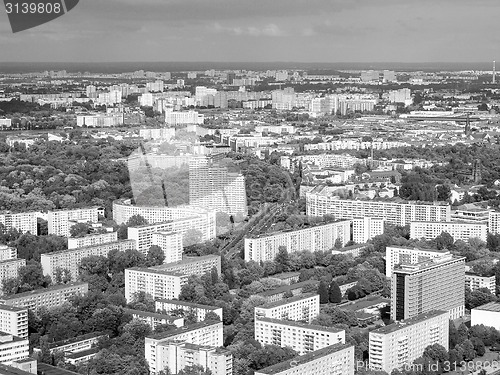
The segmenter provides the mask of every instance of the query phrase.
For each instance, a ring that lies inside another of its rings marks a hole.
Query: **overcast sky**
[[[500,60],[500,0],[170,0],[80,0],[79,5],[67,14],[42,26],[12,35],[5,12],[0,12],[0,61],[51,61],[74,62],[129,61],[251,61],[345,62],[472,62]]]

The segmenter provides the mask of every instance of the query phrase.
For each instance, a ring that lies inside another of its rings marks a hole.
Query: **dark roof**
[[[26,375],[31,374],[30,372],[26,371],[10,366],[2,364],[0,364],[0,375]]]
[[[76,352],[67,354],[64,356],[67,358],[76,359],[84,357],[88,355],[95,354],[99,352],[100,350],[99,348],[95,347],[81,351]]]
[[[289,298],[274,302],[268,303],[264,305],[256,307],[257,308],[262,308],[266,309],[273,308],[278,306],[283,305],[301,300],[310,298],[314,296],[320,296],[316,293],[305,293],[307,294],[303,294]]]
[[[37,374],[40,375],[79,375],[78,373],[67,370],[62,368],[49,365],[45,363],[39,362],[38,361],[37,368]]]
[[[191,331],[214,325],[222,324],[221,322],[215,321],[204,321],[192,324],[186,326],[180,327],[176,329],[152,335],[146,338],[151,338],[157,340],[164,340],[182,333]]]
[[[199,309],[212,310],[220,309],[222,307],[207,305],[200,304],[184,301],[165,299],[163,299],[159,298],[161,299],[156,299],[156,301],[164,303],[172,304],[177,305],[190,307]]]
[[[284,293],[288,291],[292,291],[293,290],[302,288],[307,285],[315,285],[319,284],[319,281],[315,280],[308,280],[306,281],[305,281],[289,285],[280,286],[280,287],[270,290],[259,293],[257,295],[265,297],[272,296],[278,294]]]
[[[100,332],[93,332],[95,333],[90,333],[63,340],[51,343],[48,344],[49,348],[52,349],[61,346],[79,342],[80,341],[82,341],[103,336],[107,336]]]
[[[46,288],[38,289],[31,291],[15,294],[0,297],[0,301],[16,299],[33,295],[46,293],[64,289],[71,288],[77,286],[82,286],[86,285],[88,290],[88,283],[84,282],[73,282],[71,283],[58,285],[50,286]]]
[[[305,323],[301,322],[269,318],[261,317],[256,319],[256,321],[259,321],[272,323],[297,327],[314,330],[325,331],[336,333],[344,331],[343,329],[339,329],[334,327],[328,327],[324,326]]]

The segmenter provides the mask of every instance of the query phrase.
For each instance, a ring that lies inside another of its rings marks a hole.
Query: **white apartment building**
[[[132,315],[133,319],[140,320],[148,324],[153,331],[158,325],[164,325],[168,324],[170,325],[174,325],[178,328],[184,326],[184,317],[177,317],[163,314],[132,309],[124,308],[124,313]]]
[[[489,303],[476,307],[471,310],[471,326],[478,325],[482,324],[488,327],[493,327],[498,330],[500,330],[500,302],[489,302]]]
[[[489,213],[488,228],[489,232],[493,234],[497,234],[500,233],[500,212],[498,211],[490,211]]]
[[[322,216],[326,214],[334,215],[335,219],[352,219],[362,217],[372,217],[385,219],[389,223],[402,226],[408,225],[413,221],[440,221],[451,222],[451,210],[449,204],[416,202],[390,201],[366,200],[348,200],[335,197],[311,193],[306,193],[306,210],[308,216]]]
[[[149,369],[152,375],[164,369],[166,365],[166,357],[169,350],[160,344],[172,341],[183,341],[190,344],[200,345],[214,347],[219,347],[223,346],[223,326],[222,322],[207,321],[198,323],[168,331],[145,338],[145,358],[149,366]]]
[[[224,159],[218,160],[214,157],[204,156],[198,156],[191,159],[189,165],[189,201],[191,205],[202,207],[219,212],[224,212],[230,215],[238,215],[247,216],[247,201],[245,184],[245,180],[239,168],[233,163],[231,159]]]
[[[165,110],[165,123],[172,126],[186,124],[204,124],[204,115],[199,113],[195,111],[185,111],[183,112],[179,111]]]
[[[187,313],[188,312],[194,312],[197,318],[198,323],[206,319],[204,318],[208,312],[212,312],[218,315],[222,322],[223,316],[223,311],[221,307],[206,305],[199,304],[188,302],[175,300],[163,299],[155,299],[155,310],[158,312],[162,312],[169,313],[178,310],[182,310]]]
[[[301,355],[329,346],[340,343],[345,344],[345,330],[336,329],[336,328],[289,321],[284,321],[276,319],[264,318],[260,318],[255,321],[254,334],[255,340],[264,345],[274,345],[282,347],[289,347],[296,351]]]
[[[98,220],[98,215],[101,209],[98,207],[91,207],[87,208],[64,210],[48,211],[48,233],[56,235],[69,237],[71,226],[74,225],[73,221],[80,222],[85,222],[96,223]]]
[[[352,220],[352,240],[357,244],[361,244],[365,243],[374,237],[380,235],[384,233],[384,229],[385,219],[381,218],[367,217],[362,218],[356,218]]]
[[[37,235],[37,222],[38,212],[30,212],[16,213],[4,212],[0,214],[0,222],[5,228],[7,230],[14,228],[24,233],[29,232],[34,235]]]
[[[312,352],[308,353],[302,356],[294,358],[260,370],[255,371],[254,375],[354,375],[355,371],[354,352],[354,346],[347,344],[337,344]]]
[[[160,247],[164,253],[165,257],[164,263],[170,263],[180,261],[182,260],[183,247],[182,238],[182,234],[178,232],[157,232],[152,234],[152,245],[156,245]]]
[[[110,127],[119,126],[124,124],[124,113],[109,113],[107,114],[80,115],[77,116],[77,126],[81,127],[85,126],[86,127]]]
[[[8,279],[18,277],[19,271],[20,268],[26,266],[26,259],[7,259],[0,261],[0,285],[3,285],[3,282]],[[0,290],[0,295],[4,293],[1,288]]]
[[[320,154],[318,155],[306,155],[298,157],[302,162],[312,162],[321,168],[336,168],[351,169],[357,163],[362,163],[362,160],[352,156],[348,154]]]
[[[11,247],[4,245],[0,245],[0,261],[11,259],[16,259],[17,257],[17,250],[15,247]]]
[[[157,351],[160,357],[160,367],[155,370],[158,371],[169,369],[170,373],[174,375],[187,366],[198,365],[209,371],[214,375],[233,375],[233,365],[232,367],[233,358],[231,352],[227,350],[210,346],[205,346],[187,343],[183,341],[167,341],[159,344]]]
[[[413,361],[422,355],[426,347],[430,345],[437,344],[441,345],[448,350],[449,334],[449,313],[446,311],[432,311],[406,320],[377,329],[369,333],[369,350],[370,368],[373,370],[383,371],[390,373],[395,369],[401,369],[406,365],[413,363]]]
[[[339,249],[335,249],[335,247],[332,251],[332,254],[341,254],[350,255],[355,258],[360,256],[364,250],[368,247],[368,244],[364,243],[365,244],[358,244],[345,247]]]
[[[109,233],[94,234],[90,234],[83,237],[72,237],[68,238],[68,249],[74,249],[89,246],[93,246],[111,242],[115,242],[119,240],[118,239],[117,232],[107,232]]]
[[[279,250],[279,246],[285,246],[289,253],[307,250],[312,252],[321,251],[327,251],[333,249],[337,239],[340,239],[343,246],[350,240],[351,222],[347,220],[320,225],[298,230],[285,232],[280,232],[273,234],[265,234],[256,238],[244,238],[244,244],[245,260],[250,261],[252,260],[257,262],[274,260]]]
[[[181,291],[181,287],[187,282],[188,276],[178,272],[173,272],[150,269],[151,268],[140,268],[138,267],[125,269],[125,297],[128,303],[132,302],[136,293],[143,292],[155,299],[159,298],[168,299],[178,298]]]
[[[465,286],[469,288],[472,291],[482,288],[488,289],[494,296],[496,293],[496,275],[490,276],[483,276],[476,274],[472,272],[465,272]]]
[[[255,307],[255,320],[260,318],[283,319],[295,321],[305,321],[309,323],[319,314],[319,308],[320,302],[318,294],[311,293],[307,293],[281,301],[274,302],[257,307]]]
[[[445,254],[450,254],[449,251],[432,249],[424,249],[407,247],[393,246],[386,246],[386,277],[390,278],[395,266],[399,264],[415,264],[435,258],[437,258]]]
[[[165,263],[161,265],[150,267],[150,269],[161,271],[178,272],[188,276],[192,275],[196,275],[201,276],[212,271],[214,267],[217,271],[218,275],[222,274],[221,273],[221,255],[207,255],[203,256],[184,257],[181,261],[170,263]]]
[[[0,363],[7,365],[9,365],[14,361],[24,359],[29,356],[29,342],[28,338],[21,338],[4,332],[0,332]]]
[[[446,254],[421,263],[396,266],[391,277],[391,318],[395,321],[405,320],[429,311],[438,310],[448,311],[450,319],[457,319],[465,316],[465,257],[457,257],[451,254]]]
[[[5,127],[10,128],[12,125],[12,120],[10,119],[0,119],[0,127]]]
[[[23,339],[28,338],[28,310],[25,308],[20,308],[12,306],[6,305],[0,305],[0,331],[19,337]]]
[[[80,282],[74,282],[66,284],[51,286],[50,287],[12,295],[0,297],[0,304],[4,304],[17,307],[26,308],[34,311],[43,306],[47,308],[59,306],[67,301],[72,295],[84,295],[88,293],[88,283]]]
[[[471,238],[478,238],[485,242],[487,239],[487,225],[485,224],[470,222],[410,222],[410,237],[413,239],[419,239],[424,238],[427,240],[431,240],[436,238],[443,232],[449,233],[455,241],[458,240],[462,240],[466,242]]]
[[[98,245],[82,247],[78,248],[58,251],[50,253],[41,254],[41,263],[44,275],[49,275],[54,280],[57,271],[67,269],[71,275],[71,280],[77,280],[79,273],[79,266],[83,258],[90,256],[102,256],[107,257],[112,250],[124,251],[129,250],[134,250],[136,246],[136,242],[131,239],[113,242],[103,243]]]

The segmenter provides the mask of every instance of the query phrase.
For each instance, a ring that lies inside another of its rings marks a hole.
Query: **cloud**
[[[213,26],[213,30],[218,33],[222,33],[231,35],[235,36],[270,37],[280,37],[285,36],[288,34],[282,30],[275,24],[269,24],[262,27],[251,26],[243,27],[228,27],[220,25],[220,23],[215,23]]]

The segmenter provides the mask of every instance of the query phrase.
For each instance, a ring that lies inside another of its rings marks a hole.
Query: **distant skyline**
[[[107,62],[172,61],[269,62],[281,61],[330,63],[339,62],[468,62],[500,60],[497,50],[500,45],[500,27],[497,19],[500,12],[500,2],[496,0],[412,0],[202,0],[82,0],[72,12],[39,27],[15,34],[11,32],[6,13],[0,11],[0,62]]]

